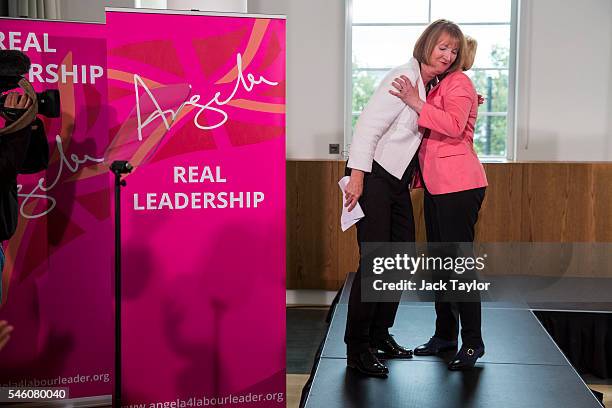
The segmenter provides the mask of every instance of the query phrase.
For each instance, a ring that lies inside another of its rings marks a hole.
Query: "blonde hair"
[[[448,34],[452,39],[458,42],[458,49],[457,56],[453,64],[449,67],[448,72],[456,71],[462,67],[462,61],[465,50],[465,39],[463,34],[458,25],[448,20],[440,19],[431,23],[422,33],[415,44],[413,52],[413,57],[421,63],[429,64],[429,59],[441,35],[444,33]]]
[[[463,55],[462,66],[462,70],[465,71],[469,70],[473,65],[475,58],[478,44],[476,40],[472,37],[466,34],[465,39],[466,47]]]

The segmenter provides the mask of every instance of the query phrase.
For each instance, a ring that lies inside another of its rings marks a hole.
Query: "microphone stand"
[[[121,354],[121,270],[121,231],[120,227],[121,217],[121,188],[127,185],[126,181],[121,179],[122,174],[129,174],[133,168],[127,161],[113,161],[110,167],[111,172],[115,175],[115,271],[114,277],[115,287],[115,360],[114,364],[115,374],[114,385],[113,402],[112,406],[115,408],[121,408],[121,379],[122,365]]]

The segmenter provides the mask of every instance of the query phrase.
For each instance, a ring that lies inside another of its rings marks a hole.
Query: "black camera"
[[[24,76],[30,69],[30,61],[28,57],[20,51],[14,50],[0,50],[0,94],[19,87]],[[36,93],[36,97],[38,104],[38,109],[37,113],[50,118],[56,118],[60,116],[60,95],[58,90],[44,90],[46,91]],[[18,110],[4,107],[6,95],[0,95],[0,111],[4,116],[12,119],[19,114]]]
[[[16,88],[22,89],[24,93],[33,102],[26,108],[5,107],[6,95],[0,96],[0,115],[7,119],[6,126],[0,129],[0,136],[15,134],[27,135],[27,137],[20,137],[20,143],[27,143],[26,153],[15,170],[20,174],[31,174],[47,169],[49,161],[49,146],[43,123],[36,115],[40,114],[50,117],[60,117],[60,96],[58,90],[49,90],[36,94],[32,85],[24,76],[30,69],[30,60],[25,54],[16,50],[1,50],[0,55],[0,94]]]

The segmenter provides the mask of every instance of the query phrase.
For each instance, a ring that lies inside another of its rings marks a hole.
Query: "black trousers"
[[[416,162],[414,159],[400,180],[390,174],[376,162],[373,163],[372,171],[364,175],[364,190],[359,202],[365,214],[364,218],[357,223],[357,238],[361,254],[363,242],[415,242],[415,229],[412,204],[409,189],[409,185]],[[399,303],[400,294],[396,302],[363,302],[361,298],[362,282],[362,267],[361,262],[352,285],[349,300],[347,322],[344,340],[347,345],[347,354],[357,354],[368,350],[372,338],[379,338],[388,334],[388,329],[393,326]]]
[[[470,243],[474,241],[475,227],[478,218],[478,214],[485,194],[485,187],[475,189],[446,194],[432,195],[426,189],[424,197],[424,212],[428,242],[437,243]],[[440,301],[444,294],[436,293],[436,326],[435,337],[447,340],[457,340],[460,321],[461,325],[461,335],[463,346],[475,348],[484,345],[481,332],[481,308],[480,297],[477,292],[469,301],[454,302]],[[441,246],[436,246],[439,252]]]

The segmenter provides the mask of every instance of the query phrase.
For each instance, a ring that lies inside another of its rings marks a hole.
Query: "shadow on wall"
[[[280,355],[276,356],[274,342],[261,339],[257,333],[274,333],[275,327],[283,327],[269,313],[275,300],[268,288],[283,286],[282,279],[278,280],[276,274],[265,273],[266,269],[257,268],[257,265],[270,265],[270,258],[275,250],[274,232],[279,228],[270,225],[266,234],[266,223],[244,221],[232,222],[210,233],[216,238],[210,249],[204,248],[196,261],[201,270],[179,275],[168,285],[171,296],[162,299],[164,315],[162,320],[167,336],[166,340],[174,352],[188,362],[178,375],[176,388],[181,395],[190,395],[198,389],[208,395],[222,395],[240,390],[231,388],[262,376],[256,372],[264,361],[272,362],[272,366],[283,366]],[[257,350],[257,355],[251,356],[248,363],[242,361],[243,357],[239,350]],[[254,314],[255,309],[263,312]],[[240,244],[236,245],[236,236]],[[283,308],[279,313],[285,313]]]
[[[559,151],[558,142],[559,134],[555,132],[545,131],[547,130],[530,129],[528,135],[519,135],[518,141],[517,156],[520,161],[553,161],[558,160]]]

